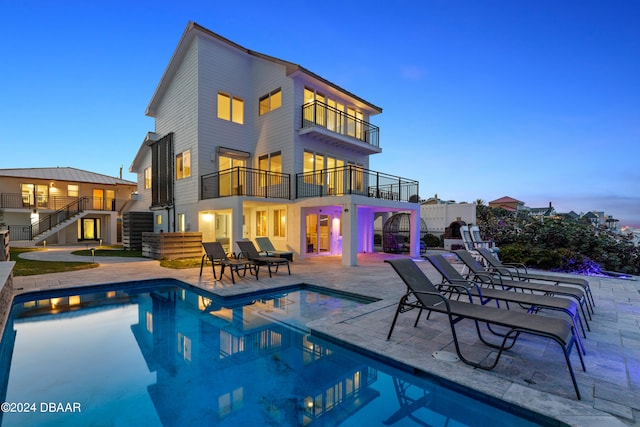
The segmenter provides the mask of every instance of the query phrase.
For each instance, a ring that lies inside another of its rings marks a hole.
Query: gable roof
[[[297,64],[247,49],[190,20],[186,28],[152,97],[146,109],[146,115],[154,117],[156,104],[160,101],[163,95],[170,83],[191,42],[197,33],[199,33],[218,40],[240,51],[252,56],[276,63],[285,67],[287,76],[297,72],[305,74],[355,99],[370,108],[376,113],[382,113],[383,109],[359,97]]]
[[[4,177],[25,178],[75,182],[90,183],[108,185],[137,185],[137,183],[130,181],[92,172],[69,167],[51,167],[49,168],[27,168],[5,169],[0,169],[0,177]]]
[[[489,202],[487,202],[491,204],[506,203],[513,203],[524,204],[524,202],[518,200],[507,196],[505,196],[498,199]]]

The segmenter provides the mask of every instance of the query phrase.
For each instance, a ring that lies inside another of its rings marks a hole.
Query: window
[[[78,197],[79,195],[79,185],[73,184],[69,184],[67,190],[67,195],[70,197]]]
[[[281,237],[286,237],[286,213],[285,209],[274,209],[274,215],[273,230],[274,236]]]
[[[217,97],[218,103],[218,110],[217,117],[221,119],[234,122],[234,123],[243,124],[244,120],[244,102],[242,99],[219,92]]]
[[[186,150],[176,156],[176,163],[175,167],[176,173],[176,179],[181,179],[186,178],[190,176],[190,150]]]
[[[281,107],[282,102],[281,95],[281,88],[279,88],[259,98],[259,115],[262,115]]]
[[[151,167],[149,167],[144,169],[144,188],[149,190],[152,186],[152,171]]]
[[[258,210],[260,211],[256,211],[256,236],[267,236],[267,211],[265,210]]]
[[[259,162],[258,166],[261,171],[267,171],[278,174],[282,173],[282,156],[280,151],[265,155],[264,155],[259,158]],[[272,185],[276,185],[281,184],[282,180],[281,176],[261,173],[261,186]]]
[[[178,213],[177,216],[177,224],[178,232],[182,232],[186,231],[186,227],[185,214],[183,213]]]

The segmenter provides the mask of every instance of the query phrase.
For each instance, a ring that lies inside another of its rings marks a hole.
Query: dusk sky
[[[535,0],[471,1],[399,0],[389,2],[280,0],[267,7],[265,1],[30,1],[0,0],[0,43],[2,54],[0,69],[0,168],[19,168],[68,166],[117,177],[122,166],[124,179],[136,180],[128,170],[146,133],[154,129],[154,121],[143,114],[187,24],[191,20],[251,50],[294,62],[382,108],[384,112],[370,121],[380,127],[382,154],[373,156],[369,168],[420,181],[420,196],[470,202],[510,196],[536,208],[552,203],[558,212],[604,211],[620,220],[620,225],[640,225],[640,0],[591,1]]]

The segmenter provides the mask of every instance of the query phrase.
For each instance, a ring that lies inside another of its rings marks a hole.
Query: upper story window
[[[149,190],[152,186],[152,171],[151,167],[148,167],[144,169],[144,188]]]
[[[79,185],[75,184],[68,184],[67,189],[67,196],[72,197],[78,197],[79,195]]]
[[[259,157],[259,164],[258,166],[261,171],[267,171],[275,173],[282,173],[282,156],[280,151]],[[261,186],[280,184],[282,179],[280,175],[274,176],[268,176],[265,174],[261,174]]]
[[[190,171],[191,167],[190,162],[190,149],[176,155],[176,162],[175,166],[176,174],[176,179],[181,179],[186,178],[190,176]]]
[[[240,98],[226,94],[227,93],[218,92],[217,101],[218,99],[218,109],[217,116],[218,118],[240,124],[244,124],[244,101]]]
[[[281,107],[282,103],[282,97],[281,88],[279,88],[259,98],[259,115],[262,115]]]
[[[324,94],[308,87],[304,87],[304,94],[303,105],[316,101],[320,104],[316,105],[314,121],[316,125],[322,126],[332,131],[344,134],[346,122],[345,105],[337,100],[328,97]],[[355,114],[355,108],[348,107],[351,112],[347,114]],[[310,110],[305,114],[312,114],[314,110]],[[363,117],[362,113],[358,111],[359,116]]]

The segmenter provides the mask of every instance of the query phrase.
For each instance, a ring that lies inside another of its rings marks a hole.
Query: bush
[[[439,237],[429,233],[424,236],[423,240],[429,249],[430,248],[436,248],[444,247],[443,240]]]

